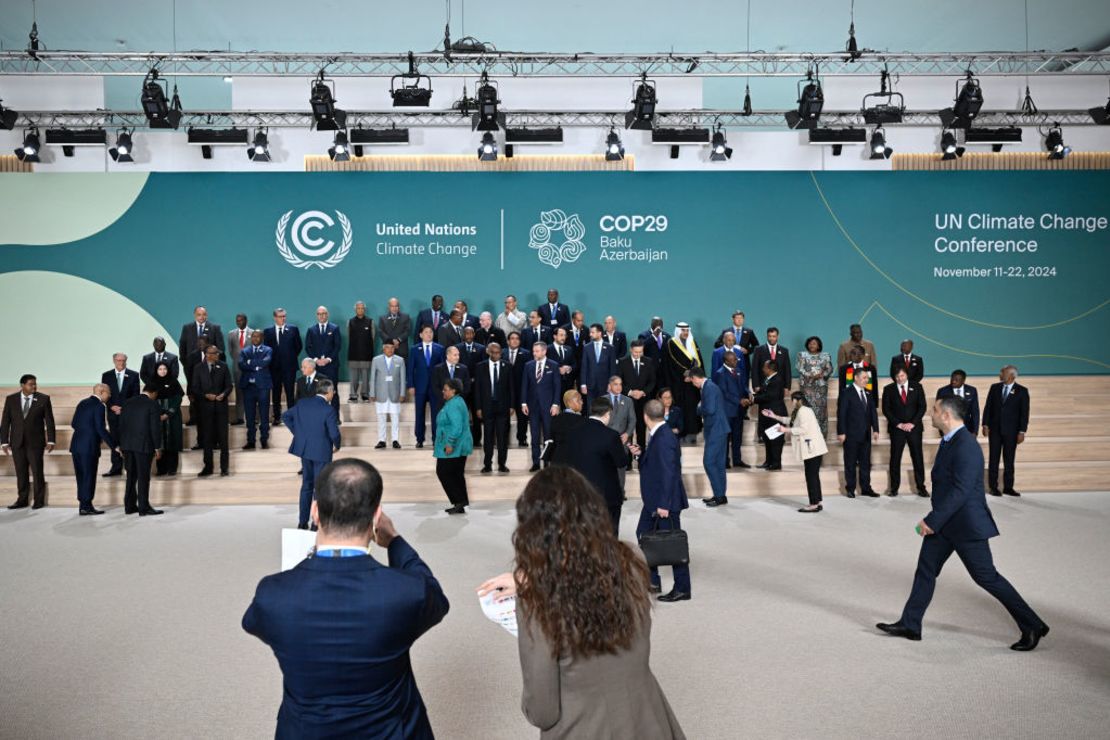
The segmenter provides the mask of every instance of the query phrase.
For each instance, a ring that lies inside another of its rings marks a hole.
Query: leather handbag
[[[687,533],[673,524],[673,520],[667,519],[672,522],[671,527],[667,529],[659,529],[661,518],[657,516],[654,518],[654,526],[640,536],[639,543],[649,567],[684,565],[689,563],[689,550]]]

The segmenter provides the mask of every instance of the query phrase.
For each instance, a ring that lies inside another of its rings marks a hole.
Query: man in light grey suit
[[[251,336],[255,330],[248,326],[248,319],[245,313],[238,313],[235,320],[236,329],[231,330],[227,336],[228,360],[227,365],[231,374],[232,385],[234,390],[236,414],[235,420],[231,422],[234,426],[243,424],[245,418],[242,392],[238,384],[240,370],[238,365],[238,361],[242,350],[251,345]]]
[[[408,314],[401,312],[399,301],[396,297],[391,297],[388,302],[388,312],[379,317],[377,326],[379,338],[383,346],[387,344],[392,344],[396,354],[402,358],[407,358],[412,330],[411,318]]]
[[[609,380],[607,391],[607,396],[613,408],[609,416],[608,426],[619,433],[622,442],[627,450],[628,446],[634,439],[636,424],[634,402],[622,394],[623,386],[620,375],[614,375]],[[619,472],[620,481],[623,490],[626,469],[631,469],[631,455],[628,468],[622,467]]]
[[[405,359],[397,354],[393,342],[384,342],[382,353],[374,358],[371,364],[370,381],[371,401],[376,403],[376,414],[378,422],[378,440],[375,449],[386,448],[386,417],[390,417],[393,449],[400,449],[399,438],[399,427],[400,405],[407,396],[405,387],[406,377]]]

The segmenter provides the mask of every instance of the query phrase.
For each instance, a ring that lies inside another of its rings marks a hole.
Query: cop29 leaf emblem
[[[538,251],[539,260],[543,263],[557,269],[564,263],[574,263],[587,250],[582,240],[585,235],[585,227],[577,214],[567,215],[561,208],[540,212],[540,222],[531,227],[529,246]]]
[[[293,222],[290,238],[292,249],[286,244],[286,233],[293,211],[289,210],[279,219],[275,232],[276,245],[282,257],[295,268],[307,270],[313,267],[325,269],[337,266],[347,255],[353,243],[353,234],[350,222],[343,212],[335,211],[342,231],[342,241],[337,249],[335,242],[319,236],[315,236],[312,232],[335,226],[335,220],[326,212],[314,210],[301,213]]]

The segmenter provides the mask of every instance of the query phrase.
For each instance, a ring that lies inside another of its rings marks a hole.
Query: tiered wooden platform
[[[1110,490],[1110,377],[1083,376],[1079,377],[1025,377],[1020,380],[1031,391],[1031,419],[1025,443],[1019,447],[1016,486],[1021,491]],[[245,427],[231,426],[231,477],[196,478],[202,464],[200,451],[182,453],[180,472],[174,477],[153,479],[151,498],[156,505],[214,504],[287,504],[296,502],[299,488],[298,460],[287,453],[291,435],[283,426],[272,429],[270,450],[243,451]],[[413,405],[402,405],[401,449],[373,449],[377,436],[373,405],[342,403],[344,455],[356,456],[377,465],[385,480],[387,499],[394,502],[440,501],[445,500],[435,475],[430,443],[419,451],[413,444]],[[69,423],[75,405],[90,393],[91,386],[40,389],[51,396],[58,428],[58,449],[45,457],[50,506],[73,506],[76,502],[76,488],[68,446],[71,434]],[[529,478],[530,450],[514,446],[508,457],[509,474],[480,475],[481,454],[472,455],[467,464],[471,500],[512,500],[520,493]],[[802,472],[787,448],[782,471],[734,470],[729,473],[729,496],[805,496]],[[841,450],[835,442],[835,388],[830,399],[830,450],[821,476],[826,497],[843,489]],[[684,475],[689,497],[708,495],[708,481],[701,469],[701,446],[684,448]],[[885,490],[889,447],[882,419],[883,434],[872,453],[873,483],[877,491]],[[123,478],[98,479],[97,504],[122,504]],[[14,467],[9,456],[0,458],[0,504],[16,497]],[[762,453],[755,443],[755,423],[745,424],[744,461],[760,462]],[[925,458],[931,464],[940,438],[926,418]],[[903,460],[903,496],[908,492],[912,474],[908,453]],[[923,384],[930,399],[947,378],[927,378]],[[982,399],[994,378],[979,377],[968,381],[979,389]],[[638,474],[629,473],[626,485],[631,498],[638,494]],[[186,447],[194,444],[195,428],[185,427]],[[101,454],[101,473],[109,469],[109,455]],[[4,395],[17,391],[12,387],[0,389]],[[347,386],[343,383],[341,398],[346,398]],[[979,436],[985,453],[987,441]]]

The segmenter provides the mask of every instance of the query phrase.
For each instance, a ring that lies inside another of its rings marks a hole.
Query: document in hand
[[[308,556],[316,544],[316,533],[307,530],[293,529],[282,529],[281,571],[285,571],[293,568]]]
[[[515,637],[518,633],[517,621],[515,609],[515,596],[500,602],[495,601],[498,594],[494,591],[479,598],[481,607],[486,617],[499,624]]]
[[[768,428],[763,432],[768,440],[773,440],[780,437],[785,433],[782,431],[780,431],[778,426],[773,426]]]

